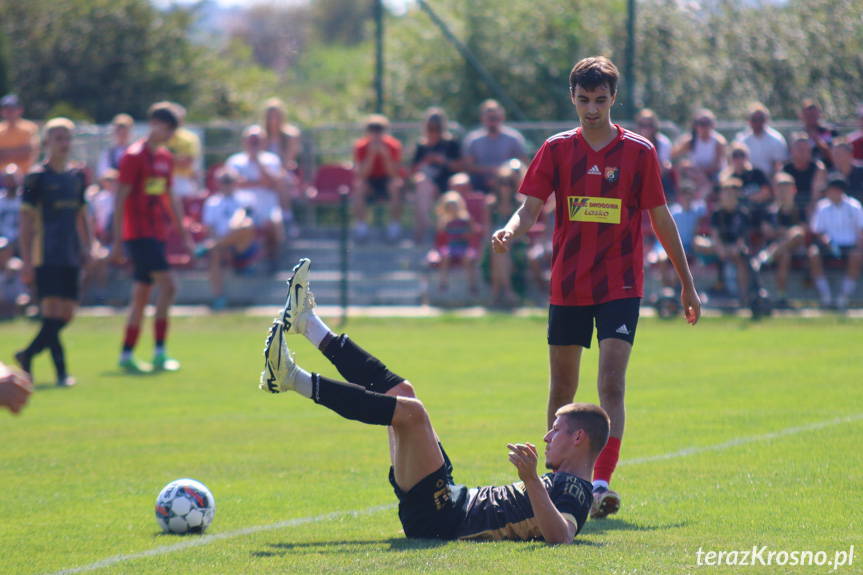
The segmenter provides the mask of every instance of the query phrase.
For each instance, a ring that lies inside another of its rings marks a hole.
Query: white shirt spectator
[[[119,170],[119,162],[128,147],[116,146],[112,146],[102,150],[99,159],[96,172],[97,178],[102,178],[109,169]]]
[[[782,165],[788,162],[789,152],[785,138],[776,130],[766,125],[762,134],[758,137],[750,128],[737,134],[736,140],[745,144],[749,150],[750,163],[771,178],[775,175],[777,162]]]
[[[12,243],[17,242],[19,235],[19,221],[21,205],[21,197],[18,195],[11,195],[7,190],[0,192],[0,236],[5,237]]]
[[[834,244],[841,247],[851,247],[856,245],[861,232],[863,232],[863,206],[855,199],[843,195],[842,202],[838,205],[834,204],[829,198],[824,198],[817,203],[811,221],[811,228],[814,233],[828,235]]]
[[[231,221],[235,216],[238,210],[247,208],[236,197],[236,190],[233,195],[227,196],[221,193],[214,194],[207,199],[203,208],[202,221],[215,238],[222,238],[230,232],[230,225]]]
[[[103,233],[110,227],[115,205],[115,201],[114,194],[107,190],[102,189],[87,199],[88,205],[92,211],[96,226],[98,232]]]
[[[235,191],[234,195],[239,202],[248,209],[256,227],[261,227],[267,220],[278,224],[284,220],[278,196],[275,190],[263,187],[247,187]],[[242,179],[250,181],[260,181],[262,177],[260,168],[255,164],[251,162],[248,153],[241,152],[228,157],[225,166],[235,169]],[[282,167],[280,157],[268,151],[259,151],[258,160],[260,164],[276,173],[281,173]]]

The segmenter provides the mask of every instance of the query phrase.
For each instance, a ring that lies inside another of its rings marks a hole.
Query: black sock
[[[345,380],[362,387],[370,391],[383,394],[404,381],[405,379],[392,372],[380,361],[349,339],[346,333],[331,340],[323,353],[334,365]]]
[[[62,325],[62,320],[54,318],[43,318],[42,323],[42,327],[32,342],[24,351],[25,355],[31,358],[38,354],[49,345],[51,341],[56,335],[60,328],[59,325]]]
[[[397,402],[397,397],[369,391],[358,385],[331,380],[318,374],[312,373],[312,401],[328,408],[345,418],[369,424],[386,426],[391,424]]]
[[[48,346],[50,350],[55,367],[58,381],[62,381],[66,379],[67,375],[66,369],[64,349],[59,338],[59,333],[67,323],[60,319],[55,319],[56,325],[57,326],[53,334],[53,338],[49,341]]]

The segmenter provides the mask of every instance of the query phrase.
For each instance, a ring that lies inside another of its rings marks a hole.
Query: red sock
[[[155,342],[158,347],[164,345],[167,333],[168,327],[168,319],[162,320],[155,320]]]
[[[134,347],[136,343],[139,336],[140,330],[140,326],[135,326],[127,325],[123,347],[123,351],[131,351]]]
[[[621,443],[621,438],[609,437],[608,442],[597,459],[594,469],[594,481],[601,480],[610,483],[611,477],[617,465]]]

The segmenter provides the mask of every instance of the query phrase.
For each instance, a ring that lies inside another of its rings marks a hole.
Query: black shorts
[[[127,240],[126,243],[134,268],[134,280],[142,283],[149,284],[153,284],[152,272],[160,272],[170,270],[166,256],[165,243],[152,238],[139,238],[141,239]]]
[[[367,181],[370,191],[366,199],[367,202],[378,201],[384,201],[389,200],[388,186],[390,181],[390,177],[370,177]]]
[[[614,300],[600,304],[581,306],[566,306],[550,305],[548,328],[548,344],[561,346],[576,345],[589,348],[592,340],[594,319],[596,324],[598,342],[608,338],[620,339],[633,344],[639,316],[641,297]]]
[[[79,268],[70,266],[41,266],[35,268],[35,278],[37,294],[38,298],[53,297],[77,301],[79,296]]]
[[[820,254],[823,260],[842,261],[847,261],[851,253],[857,249],[856,246],[831,246],[820,241],[817,243]]]
[[[428,475],[407,492],[403,492],[396,484],[393,467],[390,468],[389,479],[399,500],[399,517],[404,529],[406,537],[413,538],[453,540],[465,516],[464,509],[468,491],[459,485],[457,493],[453,493],[452,467],[444,452],[444,464],[436,471]]]

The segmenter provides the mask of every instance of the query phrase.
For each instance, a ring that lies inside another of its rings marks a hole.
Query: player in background
[[[154,368],[172,371],[179,369],[179,362],[168,357],[165,346],[168,329],[169,310],[176,297],[178,282],[175,272],[170,269],[167,261],[165,244],[168,236],[168,223],[169,217],[182,233],[186,251],[195,253],[190,233],[182,226],[182,206],[172,191],[172,154],[164,147],[174,134],[178,124],[178,115],[171,103],[163,102],[152,105],[148,112],[149,128],[147,136],[131,145],[120,160],[119,182],[113,219],[114,236],[111,257],[115,263],[123,261],[123,241],[134,265],[134,280],[122,351],[119,364],[126,371],[134,373],[148,372]],[[155,319],[155,349],[153,365],[137,360],[132,354],[139,335],[144,309],[150,298],[154,285],[158,290]]]
[[[502,486],[469,489],[453,482],[453,469],[423,404],[416,398],[413,386],[343,334],[338,337],[314,312],[314,298],[308,287],[309,259],[302,259],[288,284],[288,298],[283,313],[273,323],[264,352],[266,360],[260,388],[273,393],[292,391],[349,419],[388,427],[391,460],[390,481],[399,500],[399,515],[406,537],[451,540],[532,540],[540,537],[550,544],[570,543],[585,524],[591,502],[590,477],[595,460],[608,438],[608,417],[598,405],[572,404],[561,408],[545,438],[545,467],[558,470],[540,477],[537,472],[538,452],[533,444],[508,444],[510,462],[516,467],[520,482]],[[300,369],[285,342],[288,334],[302,335],[326,356],[350,384]]]
[[[609,113],[615,101],[619,72],[611,61],[603,57],[590,57],[577,62],[570,75],[571,98],[581,121],[581,127],[552,136],[544,143],[533,160],[518,192],[528,197],[502,230],[495,231],[491,242],[496,253],[507,252],[513,241],[533,226],[548,196],[555,194],[556,205],[548,334],[550,365],[550,383],[547,418],[550,425],[558,408],[573,401],[578,385],[582,350],[590,346],[595,321],[599,346],[598,392],[600,403],[611,419],[611,436],[594,469],[592,518],[601,518],[618,511],[621,497],[608,487],[618,459],[625,423],[625,375],[634,339],[643,289],[642,209],[648,211],[656,235],[677,272],[682,285],[681,298],[687,321],[695,325],[702,310],[676,226],[666,204],[655,147],[647,139],[613,124]]]
[[[21,277],[26,284],[35,283],[42,319],[42,327],[29,346],[15,354],[15,359],[26,373],[30,373],[32,359],[44,349],[49,348],[55,366],[58,386],[67,387],[75,385],[75,378],[68,375],[63,347],[59,337],[60,331],[73,319],[79,299],[79,269],[88,261],[91,244],[91,237],[85,211],[85,194],[86,184],[84,174],[69,162],[75,128],[74,123],[65,118],[54,118],[46,123],[44,130],[45,161],[33,169],[25,178],[21,209],[20,230],[20,249],[23,262]]]

